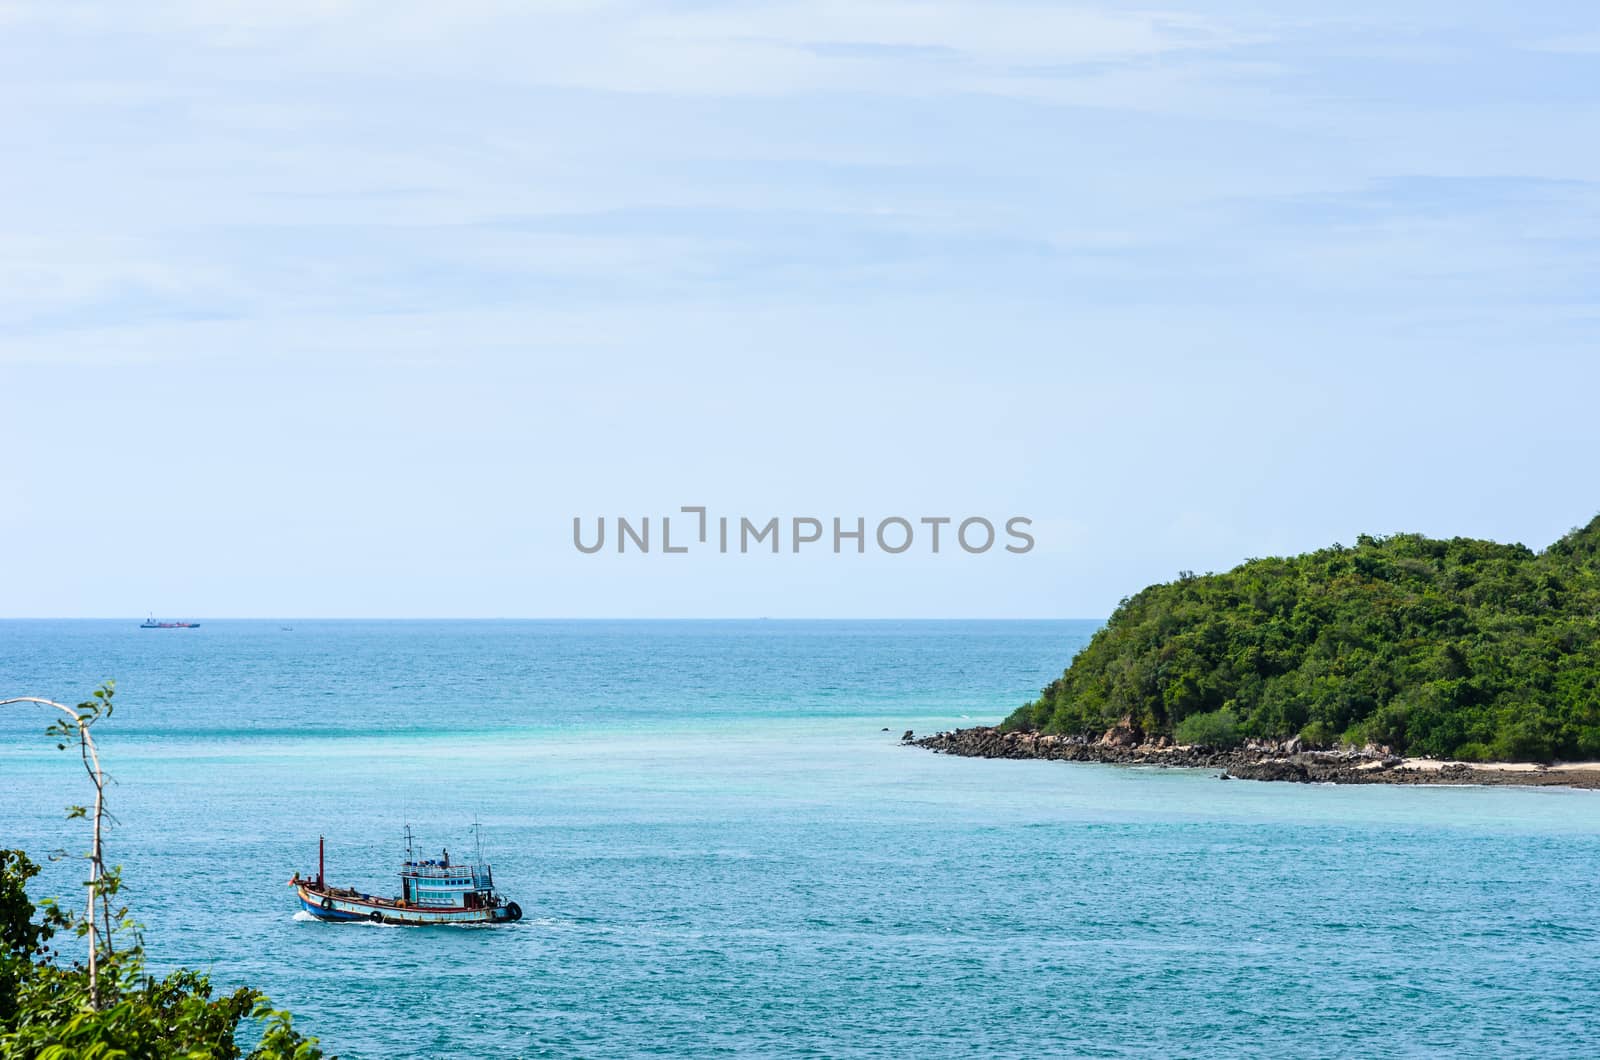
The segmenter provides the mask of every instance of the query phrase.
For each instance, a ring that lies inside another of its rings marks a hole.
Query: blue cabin
[[[451,864],[447,849],[439,859],[407,860],[403,862],[400,874],[402,883],[401,901],[405,904],[424,908],[463,909],[493,908],[492,867],[482,862],[468,865]]]

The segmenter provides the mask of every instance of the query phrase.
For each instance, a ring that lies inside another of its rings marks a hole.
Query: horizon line
[[[250,615],[215,616],[193,615],[184,618],[190,621],[234,622],[253,621],[382,621],[409,622],[442,621],[479,622],[506,621],[551,622],[621,622],[680,621],[684,622],[773,621],[823,622],[830,621],[887,622],[953,622],[1106,621],[1106,617],[1082,616],[1029,616],[1007,617],[981,616],[789,616],[782,615],[672,616],[521,616],[517,615],[485,616],[389,616],[343,615],[336,616]],[[134,615],[19,615],[0,617],[0,622],[73,621],[145,621]]]

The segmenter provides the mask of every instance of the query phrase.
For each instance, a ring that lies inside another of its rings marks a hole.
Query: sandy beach
[[[1472,763],[1446,759],[1404,758],[1398,768],[1426,770],[1440,770],[1449,766],[1463,766],[1476,770],[1518,773],[1543,772],[1591,772],[1600,773],[1600,761],[1544,764],[1520,762],[1494,762]]]

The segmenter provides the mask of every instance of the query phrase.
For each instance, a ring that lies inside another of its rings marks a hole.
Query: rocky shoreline
[[[1600,790],[1600,768],[1553,766],[1524,763],[1469,763],[1406,759],[1380,747],[1333,750],[1307,748],[1297,738],[1279,743],[1253,741],[1233,750],[1174,745],[1164,736],[1147,741],[1127,719],[1100,737],[1046,735],[1032,732],[1001,732],[997,727],[973,727],[919,737],[907,730],[901,743],[963,757],[1052,760],[1120,765],[1220,769],[1219,778],[1311,783],[1449,785],[1556,786]]]

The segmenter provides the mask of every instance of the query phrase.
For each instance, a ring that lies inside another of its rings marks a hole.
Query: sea
[[[1600,793],[1557,789],[1292,785],[1219,780],[1213,771],[954,758],[900,745],[901,735],[997,721],[1059,674],[1099,625],[1092,621],[206,621],[196,630],[140,630],[137,620],[0,622],[0,693],[80,701],[102,680],[116,679],[115,713],[95,728],[111,776],[109,850],[154,966],[205,969],[219,987],[257,986],[340,1058],[527,1057],[1582,1056],[1600,1051]],[[314,871],[321,836],[331,882],[391,895],[408,825],[423,852],[469,853],[476,821],[498,885],[527,915],[515,925],[463,929],[320,924],[298,912],[289,876]],[[15,705],[0,711],[0,846],[22,847],[46,866],[32,891],[81,902],[83,863],[51,854],[82,852],[88,835],[64,808],[88,799],[81,763],[44,734],[48,711]]]

